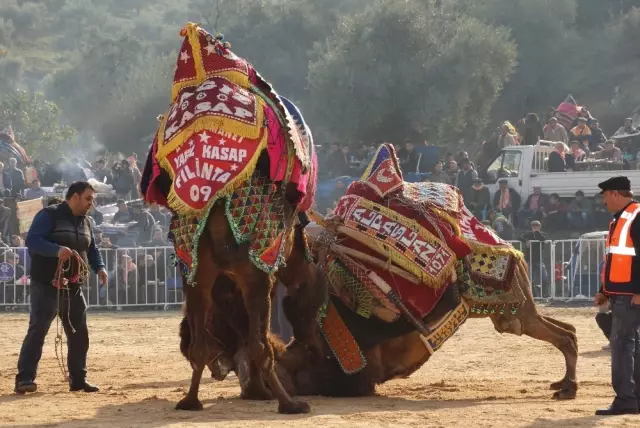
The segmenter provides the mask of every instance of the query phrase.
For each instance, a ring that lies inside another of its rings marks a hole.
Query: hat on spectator
[[[581,122],[587,122],[587,118],[583,117],[578,117],[578,121]]]
[[[541,222],[537,220],[533,220],[535,221],[532,221],[530,225],[533,226],[541,226]]]
[[[500,184],[508,184],[508,180],[503,178],[504,179],[501,179],[497,182]]]
[[[616,176],[598,184],[598,186],[601,190],[600,194],[602,194],[606,191],[610,190],[621,191],[631,191],[631,186],[630,182],[628,178],[624,176]]]
[[[476,178],[472,181],[475,183],[483,183],[483,179],[479,177]]]

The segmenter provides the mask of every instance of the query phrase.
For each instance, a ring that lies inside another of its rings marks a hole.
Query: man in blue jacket
[[[89,343],[86,315],[86,304],[81,288],[81,279],[77,279],[77,263],[71,260],[70,269],[63,274],[68,281],[68,290],[58,291],[53,282],[59,262],[68,260],[76,253],[97,273],[102,284],[106,284],[108,279],[104,264],[95,242],[90,222],[86,217],[94,202],[95,192],[89,182],[74,182],[68,189],[65,202],[44,208],[35,217],[28,233],[26,242],[31,258],[31,280],[30,287],[31,307],[28,331],[22,346],[18,362],[18,373],[16,377],[15,392],[19,394],[37,391],[35,380],[38,364],[41,357],[45,338],[55,317],[60,316],[67,339],[68,347],[68,363],[70,391],[98,392],[99,388],[86,382],[86,359]],[[59,303],[59,308],[57,293],[61,293]]]

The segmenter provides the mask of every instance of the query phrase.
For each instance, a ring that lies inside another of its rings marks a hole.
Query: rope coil
[[[70,280],[65,278],[65,274],[71,270],[75,259],[78,267],[76,274],[71,277],[71,282],[78,283],[88,280],[90,272],[88,266],[78,252],[73,249],[71,257],[64,261],[59,259],[56,271],[54,275],[53,286],[57,289],[56,324],[55,353],[58,364],[64,379],[68,382],[69,378],[64,357],[62,328],[60,322],[61,314],[60,309],[60,305],[62,294],[66,292],[67,302],[67,321],[74,335],[76,331],[71,322],[70,315],[70,297],[68,285]],[[60,352],[57,351],[60,347]]]

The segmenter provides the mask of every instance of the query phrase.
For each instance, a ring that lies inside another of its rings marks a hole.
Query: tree
[[[343,18],[334,34],[328,39],[321,56],[310,65],[309,80],[313,110],[328,137],[372,141],[383,139],[398,141],[408,137],[428,137],[446,141],[473,136],[486,125],[490,109],[512,70],[516,53],[506,29],[486,25],[473,18],[457,15],[433,13],[421,2],[411,1],[390,3],[376,0],[366,11]]]
[[[68,149],[73,142],[76,133],[75,129],[67,125],[62,124],[60,108],[53,102],[47,101],[42,93],[32,93],[25,91],[16,90],[2,94],[0,98],[0,124],[12,126],[17,142],[23,146],[28,153],[43,158],[48,155],[53,155],[57,153],[63,148]]]

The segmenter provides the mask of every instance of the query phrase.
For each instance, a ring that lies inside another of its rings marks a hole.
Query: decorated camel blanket
[[[167,113],[160,117],[160,124],[149,154],[141,186],[146,201],[168,207],[174,214],[171,229],[178,259],[190,279],[194,278],[196,267],[192,255],[212,206],[217,200],[226,199],[228,220],[239,243],[252,242],[251,255],[255,265],[269,273],[275,271],[282,262],[279,252],[284,226],[282,192],[277,191],[275,184],[294,183],[298,192],[297,209],[302,212],[310,207],[315,189],[316,161],[311,133],[296,106],[276,93],[248,62],[234,54],[222,35],[213,36],[195,24],[188,24],[181,32],[184,40],[178,56],[171,92],[171,103]],[[257,164],[263,152],[269,155],[269,169],[267,174],[258,175]],[[169,192],[165,189],[167,175],[170,180]]]
[[[324,268],[330,283],[333,298],[319,318],[323,333],[346,373],[358,372],[366,363],[348,324],[357,324],[340,315],[340,306],[361,317],[391,323],[397,323],[407,311],[419,319],[426,317],[433,309],[449,286],[457,281],[464,293],[461,304],[433,326],[433,334],[423,340],[431,352],[438,349],[473,312],[513,310],[524,300],[512,286],[516,265],[523,255],[477,220],[464,205],[460,192],[454,187],[439,183],[404,183],[393,146],[385,144],[380,147],[361,180],[351,184],[331,215],[326,220],[334,229],[321,235],[318,241],[338,251],[329,251]],[[383,290],[388,287],[401,301],[391,300]],[[411,276],[393,273],[403,271]],[[336,297],[341,302],[336,309]],[[397,304],[404,305],[404,312]]]

